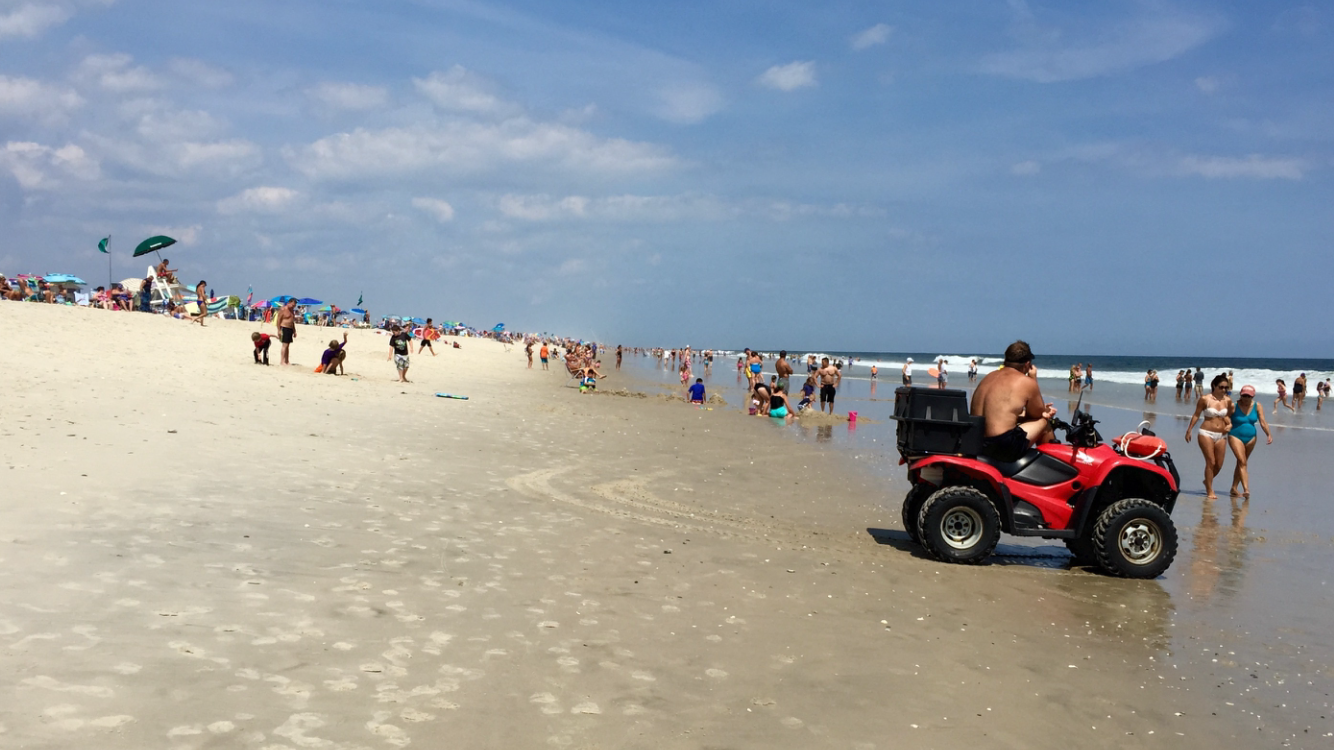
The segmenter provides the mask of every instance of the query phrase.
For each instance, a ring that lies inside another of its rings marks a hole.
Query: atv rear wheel
[[[1109,574],[1131,578],[1156,578],[1170,566],[1177,552],[1178,540],[1176,531],[1170,515],[1157,504],[1141,499],[1131,498],[1117,501],[1103,511],[1099,516],[1092,533],[1092,543],[1099,565]]]
[[[914,485],[904,498],[901,511],[903,527],[908,534],[912,542],[918,544],[922,543],[920,531],[918,524],[919,514],[923,503],[930,493],[928,487],[923,485]]]
[[[971,487],[954,486],[940,489],[926,498],[918,515],[918,528],[923,546],[935,559],[960,564],[978,564],[990,556],[999,541],[1000,531],[1000,517],[995,507],[985,494]]]

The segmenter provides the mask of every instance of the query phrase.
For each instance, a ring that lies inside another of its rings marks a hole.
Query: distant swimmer
[[[876,365],[871,365],[870,376],[872,380],[877,379],[878,369]]]
[[[905,386],[912,386],[912,365],[914,361],[910,356],[902,367],[902,384]]]

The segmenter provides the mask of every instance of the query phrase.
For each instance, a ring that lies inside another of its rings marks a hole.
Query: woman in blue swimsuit
[[[1231,415],[1231,430],[1228,436],[1228,442],[1237,460],[1230,494],[1234,497],[1238,496],[1238,484],[1242,489],[1241,496],[1248,499],[1250,495],[1249,489],[1248,460],[1257,443],[1256,424],[1263,430],[1267,437],[1267,444],[1272,444],[1272,435],[1264,415],[1262,405],[1255,400],[1255,390],[1253,386],[1248,385],[1241,387],[1239,400],[1234,406]]]

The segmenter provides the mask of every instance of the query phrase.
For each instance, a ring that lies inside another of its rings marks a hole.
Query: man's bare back
[[[1019,370],[1011,367],[1004,367],[985,376],[978,385],[973,395],[970,410],[972,416],[982,416],[986,418],[985,435],[990,438],[1011,430],[1029,415],[1042,415],[1046,408],[1042,401],[1038,384]]]
[[[1007,348],[1003,367],[984,377],[975,390],[969,412],[985,419],[985,436],[982,447],[982,454],[1001,461],[1015,461],[1024,455],[1033,445],[1053,441],[1054,437],[1050,420],[1057,414],[1054,405],[1043,402],[1037,380],[1029,375],[1033,369],[1031,351],[1025,342],[1017,341]]]

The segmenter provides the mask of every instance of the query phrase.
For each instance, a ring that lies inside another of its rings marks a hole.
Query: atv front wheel
[[[930,493],[927,487],[922,485],[914,485],[903,499],[901,512],[903,527],[908,534],[912,542],[918,544],[922,543],[918,520],[922,505]]]
[[[1177,552],[1178,538],[1172,519],[1159,505],[1143,499],[1130,498],[1118,501],[1107,508],[1100,514],[1093,530],[1092,541],[1099,566],[1110,574],[1122,577],[1151,579],[1161,575],[1171,564]]]
[[[918,528],[923,546],[934,557],[942,561],[963,564],[978,564],[990,556],[999,541],[1000,531],[1000,517],[995,507],[986,495],[975,488],[956,486],[942,488],[929,496],[923,504],[918,516]]]

